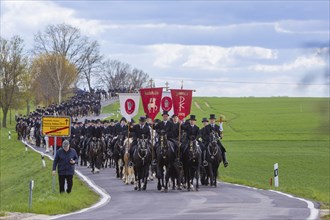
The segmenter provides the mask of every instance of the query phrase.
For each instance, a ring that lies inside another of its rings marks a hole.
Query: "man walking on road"
[[[75,149],[70,148],[69,140],[65,140],[62,145],[62,148],[57,151],[56,154],[53,164],[53,169],[52,170],[53,177],[56,173],[56,166],[58,170],[59,182],[60,193],[64,193],[64,189],[65,179],[67,182],[67,188],[66,192],[69,193],[71,192],[73,183],[73,178],[75,167],[76,160],[78,159]]]

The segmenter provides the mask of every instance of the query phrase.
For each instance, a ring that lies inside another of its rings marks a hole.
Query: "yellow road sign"
[[[44,116],[46,117],[42,117],[42,133],[43,135],[54,136],[70,136],[71,129],[70,124],[71,126],[71,117],[56,117]]]

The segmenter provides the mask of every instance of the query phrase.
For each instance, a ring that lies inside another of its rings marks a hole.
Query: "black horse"
[[[112,162],[113,150],[111,148],[111,144],[113,140],[113,136],[109,135],[106,135],[105,140],[106,147],[105,152],[105,156],[104,160],[105,158],[104,164],[105,168],[110,167],[112,166]]]
[[[87,166],[87,161],[89,160],[88,155],[89,157],[88,153],[88,149],[90,140],[90,138],[84,137],[82,138],[80,142],[80,155],[81,159],[80,164],[82,166]]]
[[[78,157],[77,162],[79,164],[78,162],[80,157],[81,151],[80,145],[80,141],[81,141],[79,136],[73,136],[70,140],[70,147],[74,149],[75,149],[76,152]]]
[[[183,165],[185,181],[187,186],[187,190],[189,191],[191,190],[191,186],[193,186],[193,181],[195,177],[196,179],[196,191],[200,190],[199,189],[199,178],[200,174],[201,156],[201,151],[198,145],[198,142],[194,136],[188,138],[190,139],[185,143],[183,153]]]
[[[219,137],[217,133],[213,131],[212,132],[210,135],[210,141],[207,147],[206,152],[206,156],[209,177],[210,179],[210,185],[213,186],[217,187],[217,183],[218,171],[219,166],[222,160],[222,154],[221,149],[218,143],[219,139]]]
[[[100,139],[92,138],[91,142],[90,140],[88,151],[89,155],[89,160],[91,168],[91,172],[96,173],[98,173],[100,169],[102,164],[102,160],[104,149],[103,143]]]
[[[143,184],[142,190],[146,190],[147,186],[147,182],[149,171],[149,167],[151,163],[151,144],[148,139],[143,138],[137,140],[137,145],[133,153],[133,158],[132,158],[134,165],[134,171],[136,184],[137,184],[134,189],[140,191],[141,189],[141,182],[142,180]]]
[[[124,142],[125,138],[125,135],[122,134],[121,133],[115,141],[113,148],[113,153],[112,158],[114,159],[116,168],[116,177],[118,178],[122,178],[123,170],[123,162],[120,163],[122,164],[119,164],[122,159],[125,152]]]
[[[168,190],[168,184],[170,176],[170,174],[174,164],[175,156],[174,143],[168,140],[167,139],[167,135],[162,132],[161,132],[158,137],[158,141],[155,145],[157,158],[157,174],[158,182],[157,189],[162,191],[163,192],[167,192]],[[164,166],[165,168],[165,176],[164,173]]]

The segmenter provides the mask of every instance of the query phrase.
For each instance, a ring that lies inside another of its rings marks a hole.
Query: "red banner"
[[[171,89],[171,92],[173,104],[174,114],[176,114],[180,120],[182,120],[190,114],[191,107],[192,101],[192,90],[173,89]]]
[[[162,92],[163,88],[142,88],[144,89],[140,89],[140,93],[143,105],[144,111],[153,121],[154,119],[160,110],[161,101],[162,97]]]

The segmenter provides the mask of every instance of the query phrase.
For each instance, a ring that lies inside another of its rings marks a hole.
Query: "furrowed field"
[[[220,177],[222,181],[237,183],[267,189],[274,188],[269,185],[270,179],[273,175],[273,163],[279,163],[279,182],[280,186],[277,190],[318,201],[325,207],[329,208],[330,165],[329,138],[329,98],[323,98],[206,98],[198,97],[193,99],[191,114],[195,114],[200,128],[202,127],[201,119],[212,113],[225,116],[227,122],[224,123],[224,137],[223,141],[228,153],[229,167],[219,169]],[[103,108],[103,112],[116,112],[119,107],[119,103]],[[141,102],[138,116],[143,115],[143,108]],[[115,114],[112,118],[119,120]],[[139,117],[135,117],[136,122]]]

